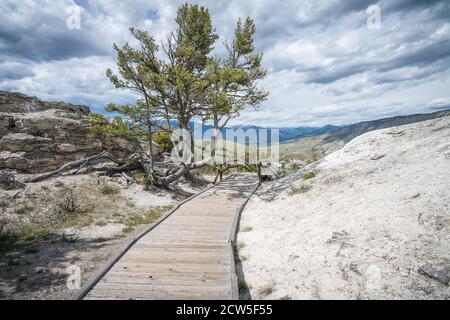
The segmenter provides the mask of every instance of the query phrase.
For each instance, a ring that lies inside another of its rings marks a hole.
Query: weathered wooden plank
[[[175,263],[198,264],[213,264],[229,265],[231,262],[228,256],[224,254],[219,256],[215,255],[208,256],[192,255],[178,256],[178,254],[164,255],[155,255],[147,256],[144,252],[140,253],[138,252],[125,258],[133,263]]]
[[[150,263],[146,262],[141,262],[137,263],[126,261],[120,261],[110,270],[121,270],[128,269],[134,272],[157,272],[168,271],[176,273],[193,272],[212,272],[210,273],[219,272],[229,272],[229,265],[223,264],[212,264],[190,263],[160,263],[154,262]]]
[[[113,283],[147,283],[155,285],[166,285],[164,284],[180,285],[180,284],[201,286],[206,285],[223,285],[228,279],[227,274],[221,273],[212,274],[206,273],[188,273],[184,274],[164,273],[136,273],[116,272],[112,272],[100,280],[100,282]]]
[[[193,270],[182,272],[176,272],[167,270],[159,271],[154,270],[146,271],[140,271],[125,269],[118,270],[112,269],[101,280],[110,276],[118,276],[126,278],[129,277],[135,277],[138,279],[144,277],[152,277],[155,279],[181,279],[188,278],[195,279],[193,278],[219,279],[223,279],[228,278],[228,274],[221,271],[211,272],[212,271],[205,272],[201,272],[197,270]]]
[[[84,298],[90,300],[183,300],[187,299],[204,300],[230,300],[231,298],[229,294],[217,293],[207,293],[199,291],[193,292],[158,292],[152,291],[130,290],[126,290],[118,291],[120,290],[96,289],[95,288]]]
[[[161,242],[155,241],[143,242],[139,241],[136,245],[137,246],[150,249],[154,248],[156,249],[179,250],[226,250],[227,246],[223,244],[215,245],[216,244],[200,243],[198,244],[182,242],[174,242],[170,244],[166,242],[160,241]]]
[[[198,292],[199,290],[199,286],[185,285],[154,285],[146,283],[137,284],[129,283],[107,283],[100,281],[94,289],[95,290],[126,291],[146,291],[155,292],[159,294],[164,293]],[[230,285],[226,286],[223,282],[221,286],[205,286],[201,287],[201,293],[209,293],[225,295],[229,294],[230,290],[231,290]]]

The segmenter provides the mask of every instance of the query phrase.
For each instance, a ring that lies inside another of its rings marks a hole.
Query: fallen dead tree
[[[161,161],[152,163],[149,156],[144,153],[140,154],[136,153],[125,159],[118,158],[107,152],[103,152],[93,156],[70,162],[53,171],[47,172],[24,181],[28,183],[39,182],[63,174],[67,174],[72,171],[70,174],[77,174],[96,171],[97,172],[110,175],[119,174],[130,184],[132,180],[127,173],[134,170],[142,170],[145,174],[148,181],[152,184],[158,186],[165,186],[175,181],[188,174],[190,170],[198,169],[202,166],[207,165],[207,159],[198,163],[188,164],[183,163],[176,165],[167,160],[163,162]],[[113,164],[101,166],[98,165],[105,162],[109,162]]]
[[[103,153],[86,158],[70,162],[55,170],[39,175],[36,177],[26,180],[26,182],[39,182],[57,175],[72,169],[79,169],[74,173],[78,173],[82,169],[86,169],[91,168],[91,170],[95,170],[92,165],[88,164],[95,161],[108,160],[117,164],[117,166],[104,167],[102,170],[107,171],[111,171],[118,172],[128,170],[130,170],[135,167],[136,157],[137,156],[133,155],[125,160],[120,159],[115,157],[108,152],[101,152]]]

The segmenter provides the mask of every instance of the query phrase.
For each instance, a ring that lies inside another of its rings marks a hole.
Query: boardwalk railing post
[[[257,168],[259,183],[260,186],[262,183],[261,168],[262,165],[261,162],[258,162]]]

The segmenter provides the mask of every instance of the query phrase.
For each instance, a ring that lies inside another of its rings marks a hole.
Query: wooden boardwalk
[[[234,241],[237,223],[242,208],[257,186],[259,180],[255,174],[232,174],[218,184],[181,205],[153,229],[138,240],[110,267],[106,269],[100,277],[94,281],[80,298],[89,299],[238,299],[232,241]]]

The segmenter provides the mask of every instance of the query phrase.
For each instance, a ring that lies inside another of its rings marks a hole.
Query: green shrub
[[[165,131],[161,131],[154,134],[153,133],[152,139],[156,144],[166,152],[170,152],[173,148],[173,144],[171,138],[171,132]]]
[[[244,227],[241,231],[242,232],[249,232],[253,230],[254,229],[250,226],[248,226]]]
[[[128,122],[119,116],[115,117],[110,123],[107,118],[105,122],[101,121],[97,119],[102,119],[100,114],[99,116],[94,116],[99,118],[91,121],[91,123],[95,124],[91,127],[91,131],[96,134],[111,134],[116,136],[125,137],[138,136],[142,136],[145,134],[140,130],[133,130],[130,126],[129,122]]]
[[[307,180],[315,177],[317,175],[313,172],[307,172],[309,173],[305,173],[302,177],[303,180]]]
[[[89,119],[91,123],[96,124],[108,124],[109,122],[108,118],[101,114],[94,113],[90,113],[92,114],[89,114]]]
[[[144,184],[146,184],[147,180],[146,176],[144,172],[140,170],[135,170],[137,171],[133,171],[131,177],[134,181],[135,183],[143,185]]]
[[[118,193],[120,191],[117,188],[109,184],[105,183],[100,187],[100,190],[103,194],[108,195],[113,195]]]

